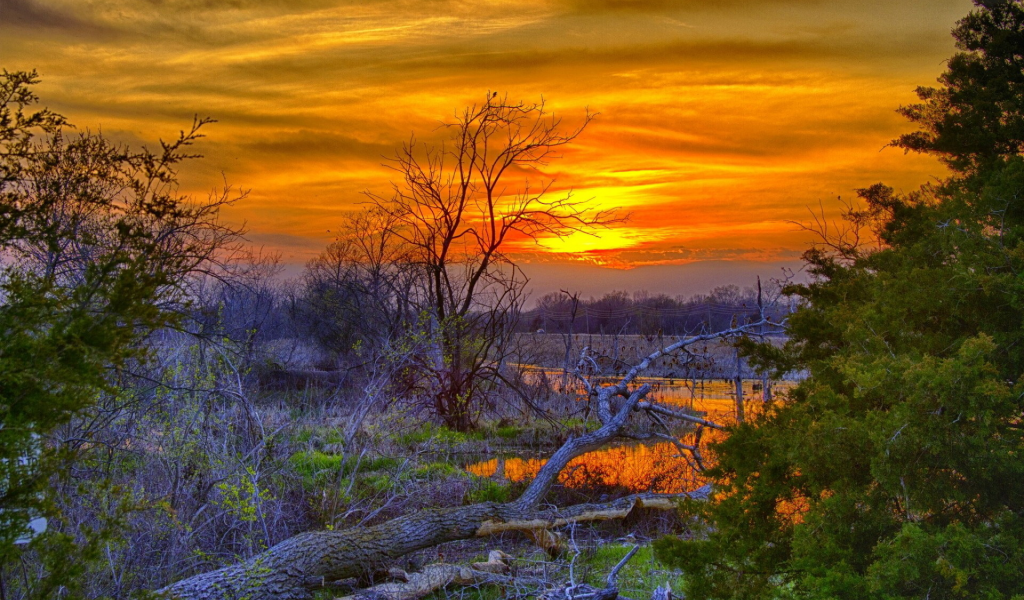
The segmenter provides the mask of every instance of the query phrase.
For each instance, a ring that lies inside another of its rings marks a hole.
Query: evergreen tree
[[[927,106],[905,110],[924,130],[898,140],[905,147],[939,154],[955,172],[945,183],[904,196],[881,184],[859,191],[867,208],[847,214],[851,226],[872,234],[879,244],[857,246],[830,237],[805,254],[814,282],[790,289],[806,303],[791,319],[791,339],[783,349],[749,345],[752,362],[781,373],[800,366],[811,376],[759,418],[737,426],[717,449],[715,501],[687,506],[704,528],[693,540],[665,539],[656,544],[660,556],[686,570],[689,598],[1024,598],[1024,257],[1024,161],[1020,156],[1019,108],[1023,101],[1021,2],[984,2],[954,30],[962,52],[951,60],[941,89],[923,93]]]
[[[982,171],[1018,154],[1024,146],[1024,55],[1020,52],[1024,44],[1024,7],[1016,0],[975,0],[982,10],[973,12],[959,22],[952,32],[959,52],[950,58],[946,72],[939,78],[940,88],[919,87],[917,93],[922,102],[901,108],[899,112],[922,128],[918,131],[906,134],[894,141],[894,145],[910,151],[935,153],[953,170],[962,174]]]

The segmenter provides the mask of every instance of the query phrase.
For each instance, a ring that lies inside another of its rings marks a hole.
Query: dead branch
[[[546,592],[542,595],[542,600],[615,600],[620,597],[624,600],[630,600],[618,594],[618,575],[622,568],[629,562],[639,549],[639,545],[632,548],[611,570],[606,578],[606,587],[598,589],[586,584],[571,584],[567,586]]]
[[[183,600],[272,600],[308,599],[312,591],[327,582],[362,576],[381,570],[391,561],[408,553],[452,541],[488,536],[507,531],[519,531],[531,534],[536,540],[552,529],[572,524],[625,518],[636,508],[675,509],[677,499],[688,496],[698,498],[707,491],[702,489],[695,493],[671,495],[640,494],[601,504],[583,504],[555,510],[532,510],[514,504],[483,503],[447,509],[425,510],[369,528],[357,527],[341,531],[322,531],[299,534],[246,561],[187,579],[160,590],[165,597]]]
[[[474,563],[468,566],[439,563],[428,565],[417,573],[408,574],[403,571],[397,571],[399,581],[376,585],[337,600],[415,600],[452,585],[464,586],[481,585],[499,585],[509,587],[518,587],[529,586],[540,590],[546,582],[540,578],[508,575],[510,568],[507,561],[510,557],[497,549],[489,553],[489,561]]]

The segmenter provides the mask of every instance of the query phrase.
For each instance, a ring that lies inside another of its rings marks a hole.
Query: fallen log
[[[506,560],[510,558],[498,549],[490,552],[489,561],[474,563],[468,566],[439,563],[432,564],[422,568],[420,572],[411,574],[400,572],[401,581],[384,583],[360,590],[349,596],[345,596],[337,600],[415,600],[452,585],[465,586],[488,584],[494,584],[506,586],[518,586],[526,584],[538,587],[544,584],[543,580],[532,578],[512,577],[506,574],[511,570]]]
[[[490,583],[506,583],[510,578],[476,570],[470,567],[450,564],[433,564],[425,567],[418,573],[408,574],[407,581],[385,583],[361,590],[353,595],[343,597],[337,600],[414,600],[424,597],[437,590],[453,585],[466,586]]]
[[[342,597],[336,600],[417,600],[439,590],[454,586],[497,585],[518,590],[520,594],[526,589],[529,596],[537,595],[542,600],[631,600],[618,592],[618,574],[640,548],[636,545],[607,575],[605,588],[596,588],[587,584],[570,583],[556,588],[540,591],[551,582],[539,578],[504,575],[510,570],[506,560],[508,556],[499,551],[491,551],[488,563],[474,563],[469,566],[437,563],[424,567],[420,572],[411,574],[400,572],[401,581],[384,583],[360,590],[351,595]],[[671,586],[667,583],[653,591],[652,600],[672,600]]]
[[[246,561],[186,579],[159,591],[164,597],[185,600],[306,600],[313,592],[331,582],[384,570],[391,561],[409,553],[448,542],[488,536],[507,531],[534,533],[572,524],[624,518],[637,508],[673,509],[676,499],[690,494],[664,495],[640,494],[601,504],[582,504],[554,510],[529,510],[516,503],[483,503],[454,508],[425,510],[372,527],[360,527],[339,531],[321,531],[299,534]]]

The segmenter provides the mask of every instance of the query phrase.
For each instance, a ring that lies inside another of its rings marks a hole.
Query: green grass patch
[[[466,494],[465,501],[469,504],[481,502],[497,502],[502,503],[510,501],[512,496],[512,491],[510,485],[487,479],[479,479],[476,486]]]
[[[396,436],[395,440],[398,444],[406,446],[418,445],[430,442],[437,444],[451,446],[466,443],[470,441],[482,441],[486,439],[485,431],[459,432],[442,425],[436,425],[428,423],[415,430]]]
[[[391,490],[396,485],[396,480],[389,475],[382,473],[370,473],[368,474],[359,476],[353,491],[356,496],[363,498],[369,498]]]
[[[524,429],[519,427],[510,425],[511,426],[506,426],[498,427],[494,432],[497,437],[508,440],[516,439],[523,433]]]
[[[303,479],[304,484],[308,486],[324,485],[331,479],[344,477],[346,473],[345,457],[341,455],[329,454],[318,451],[298,452],[290,457],[290,462],[295,470]]]
[[[364,457],[360,465],[359,470],[364,472],[390,470],[398,468],[402,464],[403,460],[395,457],[383,456],[379,456],[368,459]],[[356,461],[354,457],[351,463],[355,464]]]
[[[368,458],[364,457],[360,462],[357,456],[347,456],[314,450],[294,453],[289,459],[294,469],[303,479],[304,484],[308,487],[323,487],[334,481],[347,477],[355,471],[358,463],[358,472],[363,473],[392,470],[402,463],[398,458],[384,456]]]
[[[563,428],[574,431],[582,431],[589,432],[594,431],[599,428],[601,424],[595,419],[584,420],[584,419],[576,417],[561,419],[559,423]]]
[[[310,443],[326,445],[327,444],[339,444],[343,442],[342,431],[333,427],[314,427],[305,427],[294,434],[291,438],[296,442],[302,444],[306,444]]]
[[[625,596],[636,598],[649,598],[656,588],[668,582],[676,594],[682,590],[683,578],[679,572],[668,567],[656,559],[651,546],[643,546],[619,572],[618,582],[620,591]],[[585,582],[598,588],[605,587],[605,579],[611,570],[631,549],[632,545],[609,544],[586,550],[580,555],[578,563]]]

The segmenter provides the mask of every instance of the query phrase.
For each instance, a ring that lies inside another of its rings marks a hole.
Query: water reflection
[[[670,444],[666,443],[649,446],[621,446],[594,452],[581,456],[572,461],[559,477],[559,481],[565,485],[578,488],[604,486],[622,487],[633,490],[673,493],[697,488],[702,484],[685,460],[678,458],[676,448]],[[539,459],[499,458],[470,465],[467,470],[476,475],[514,481],[533,479],[545,461]]]
[[[592,452],[573,459],[558,479],[564,485],[576,488],[602,486],[620,487],[639,492],[678,493],[697,489],[706,482],[687,458],[680,456],[677,448],[668,442],[654,445],[625,445]],[[649,396],[665,404],[688,408],[722,425],[734,423],[736,418],[736,402],[735,383],[728,381],[697,381],[657,378],[646,378],[639,383],[651,383],[654,389]],[[545,460],[533,458],[510,457],[493,459],[469,465],[466,469],[475,475],[519,482],[534,478]],[[763,404],[763,383],[759,380],[743,381],[745,411],[747,415],[755,414]],[[683,443],[689,445],[700,444],[706,462],[713,459],[707,448],[708,443],[720,438],[721,432],[706,429],[699,441],[692,434],[682,437]],[[784,392],[792,385],[787,382],[775,382],[772,393]]]

